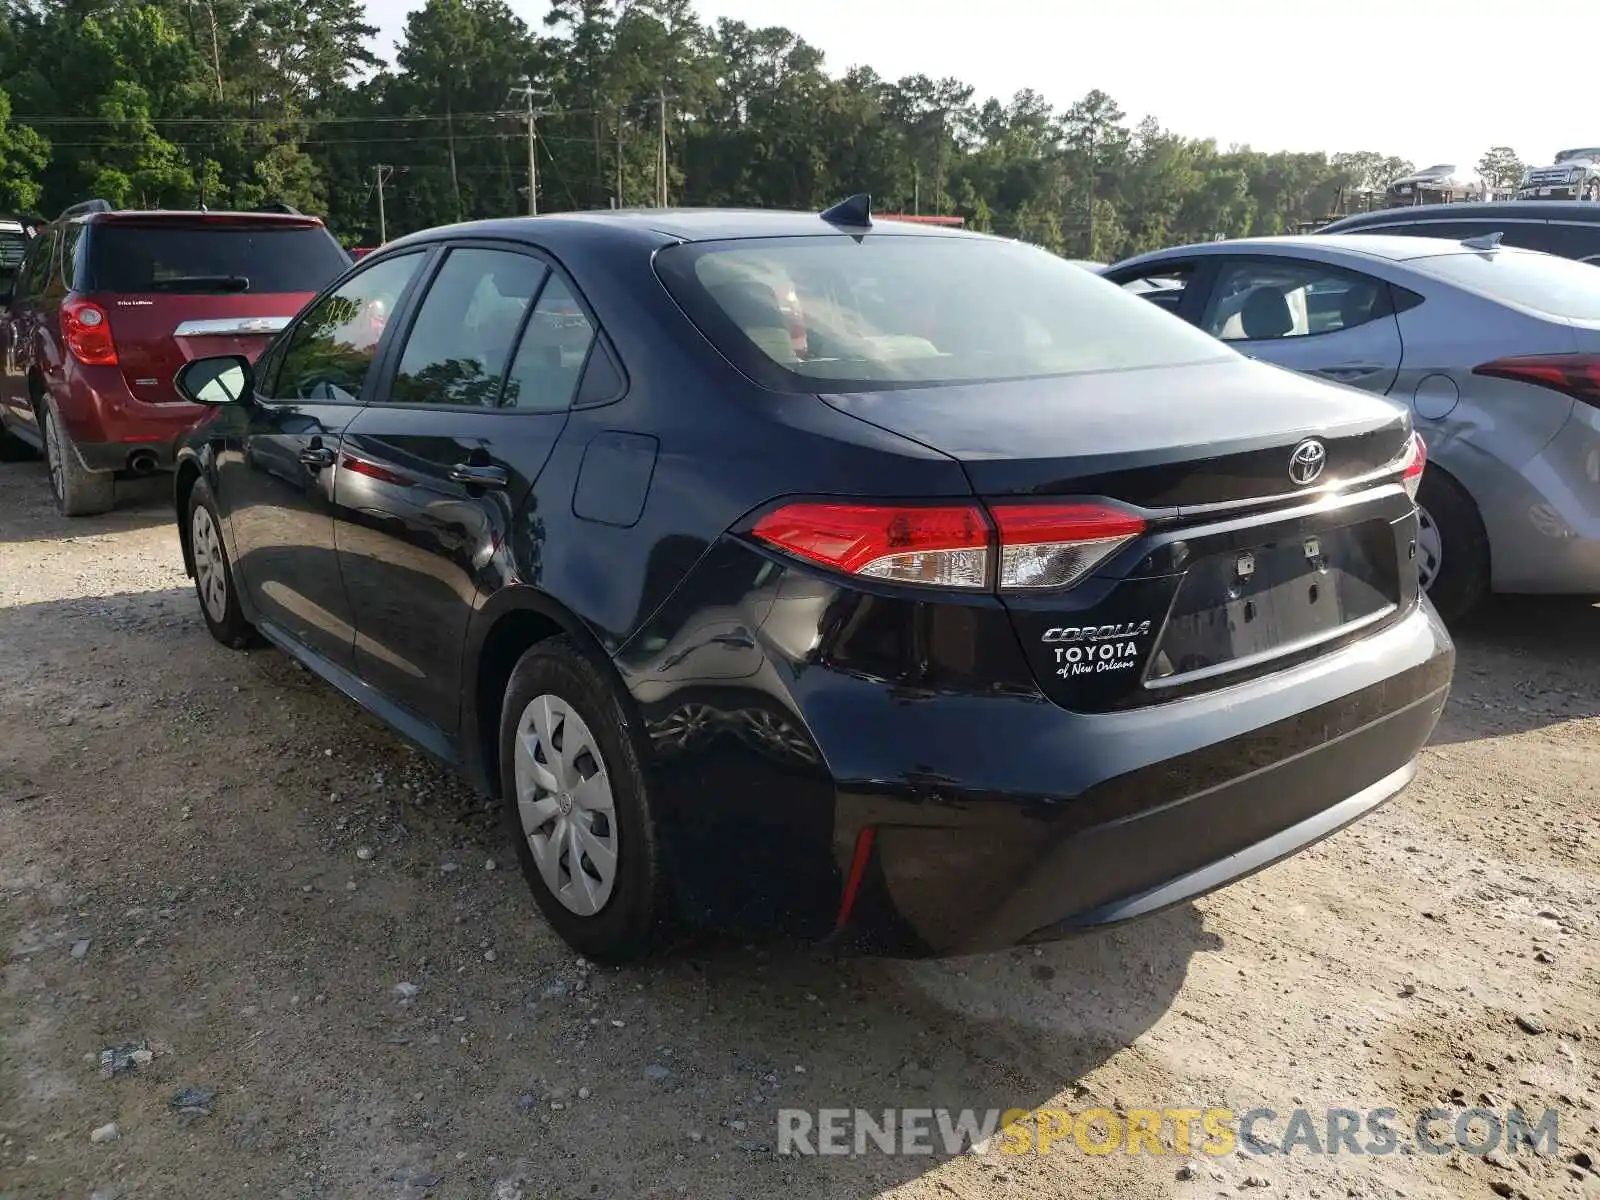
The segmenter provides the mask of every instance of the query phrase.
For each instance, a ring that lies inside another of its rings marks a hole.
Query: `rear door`
[[[1382,279],[1308,260],[1274,256],[1226,257],[1218,262],[1207,297],[1196,321],[1200,327],[1252,358],[1384,395],[1392,388],[1401,365],[1402,345],[1390,288]]]
[[[374,365],[392,313],[398,309],[429,257],[425,249],[376,261],[364,267],[311,307],[265,358],[254,404],[238,406],[211,427],[226,439],[219,461],[222,505],[230,523],[238,571],[255,610],[273,633],[288,637],[331,664],[349,670],[353,661],[354,629],[350,607],[336,562],[332,506],[341,438],[371,385]]]
[[[239,354],[253,360],[309,300],[350,265],[347,258],[320,223],[310,218],[238,214],[165,217],[121,214],[96,220],[90,228],[78,278],[81,289],[108,312],[124,378],[134,398],[147,403],[179,402],[172,380],[185,361],[214,355]]]
[[[462,651],[474,602],[522,504],[563,430],[595,338],[595,328],[566,275],[525,247],[494,243],[453,245],[413,310],[405,337],[387,355],[383,381],[345,433],[336,485],[338,559],[354,613],[356,671],[370,684],[444,735],[455,733],[460,701]]]

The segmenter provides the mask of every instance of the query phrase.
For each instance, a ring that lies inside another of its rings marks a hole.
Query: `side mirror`
[[[176,387],[182,397],[194,403],[213,406],[238,402],[252,395],[254,387],[253,369],[249,360],[241,356],[232,355],[196,359],[185,364],[179,371],[175,380]]]

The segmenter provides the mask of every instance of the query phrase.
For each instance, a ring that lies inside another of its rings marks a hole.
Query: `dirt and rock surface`
[[[481,1197],[491,1200],[820,1197],[1600,1197],[1600,609],[1568,602],[1500,602],[1461,635],[1457,688],[1412,789],[1380,813],[1271,871],[1149,922],[1047,948],[935,963],[840,961],[806,946],[693,946],[644,970],[596,970],[575,959],[541,923],[490,811],[465,788],[277,652],[229,653],[209,639],[183,572],[163,492],[131,497],[109,516],[69,522],[55,516],[37,464],[0,467],[0,1197]],[[1490,1155],[1086,1155],[1068,1140],[1047,1156],[803,1157],[776,1154],[777,1109],[918,1107],[1303,1108],[1395,1108],[1402,1124],[1432,1106],[1557,1111],[1560,1153],[1503,1147]]]

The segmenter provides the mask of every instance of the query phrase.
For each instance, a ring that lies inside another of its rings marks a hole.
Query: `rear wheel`
[[[665,910],[663,876],[647,787],[629,726],[613,684],[564,636],[540,642],[523,654],[508,683],[500,729],[501,784],[507,821],[523,872],[546,919],[571,947],[599,963],[622,963],[650,953]]]
[[[41,425],[51,489],[59,509],[65,516],[72,517],[99,514],[110,510],[114,503],[114,478],[111,473],[90,471],[84,465],[78,455],[53,400],[46,396],[41,403]]]
[[[1487,593],[1489,582],[1489,542],[1474,502],[1451,476],[1431,467],[1424,474],[1418,497],[1418,566],[1420,582],[1443,619],[1450,623],[1465,617]]]

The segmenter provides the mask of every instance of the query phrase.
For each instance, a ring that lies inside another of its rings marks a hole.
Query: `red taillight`
[[[1420,434],[1413,432],[1407,442],[1406,446],[1399,459],[1402,485],[1413,500],[1416,499],[1427,460],[1426,445]]]
[[[1553,389],[1592,406],[1600,407],[1600,356],[1589,354],[1556,354],[1506,357],[1473,368],[1476,375],[1507,379]]]
[[[999,531],[1001,553],[999,584],[1002,590],[1069,587],[1146,528],[1143,519],[1100,503],[1073,504],[989,505]]]
[[[987,516],[978,505],[918,506],[802,502],[785,506],[759,519],[753,535],[776,548],[847,573],[896,582],[975,590],[991,587],[991,560],[998,549],[997,585],[1002,591],[1069,588],[1145,528],[1145,521],[1124,511],[1098,503],[990,505]]]
[[[93,366],[115,366],[119,362],[107,314],[103,308],[91,301],[81,300],[67,300],[62,304],[60,312],[61,334],[70,352],[81,364]]]
[[[756,537],[778,548],[847,573],[900,582],[979,590],[987,585],[990,528],[980,509],[974,505],[927,507],[806,502],[787,505],[759,519],[752,531]]]

